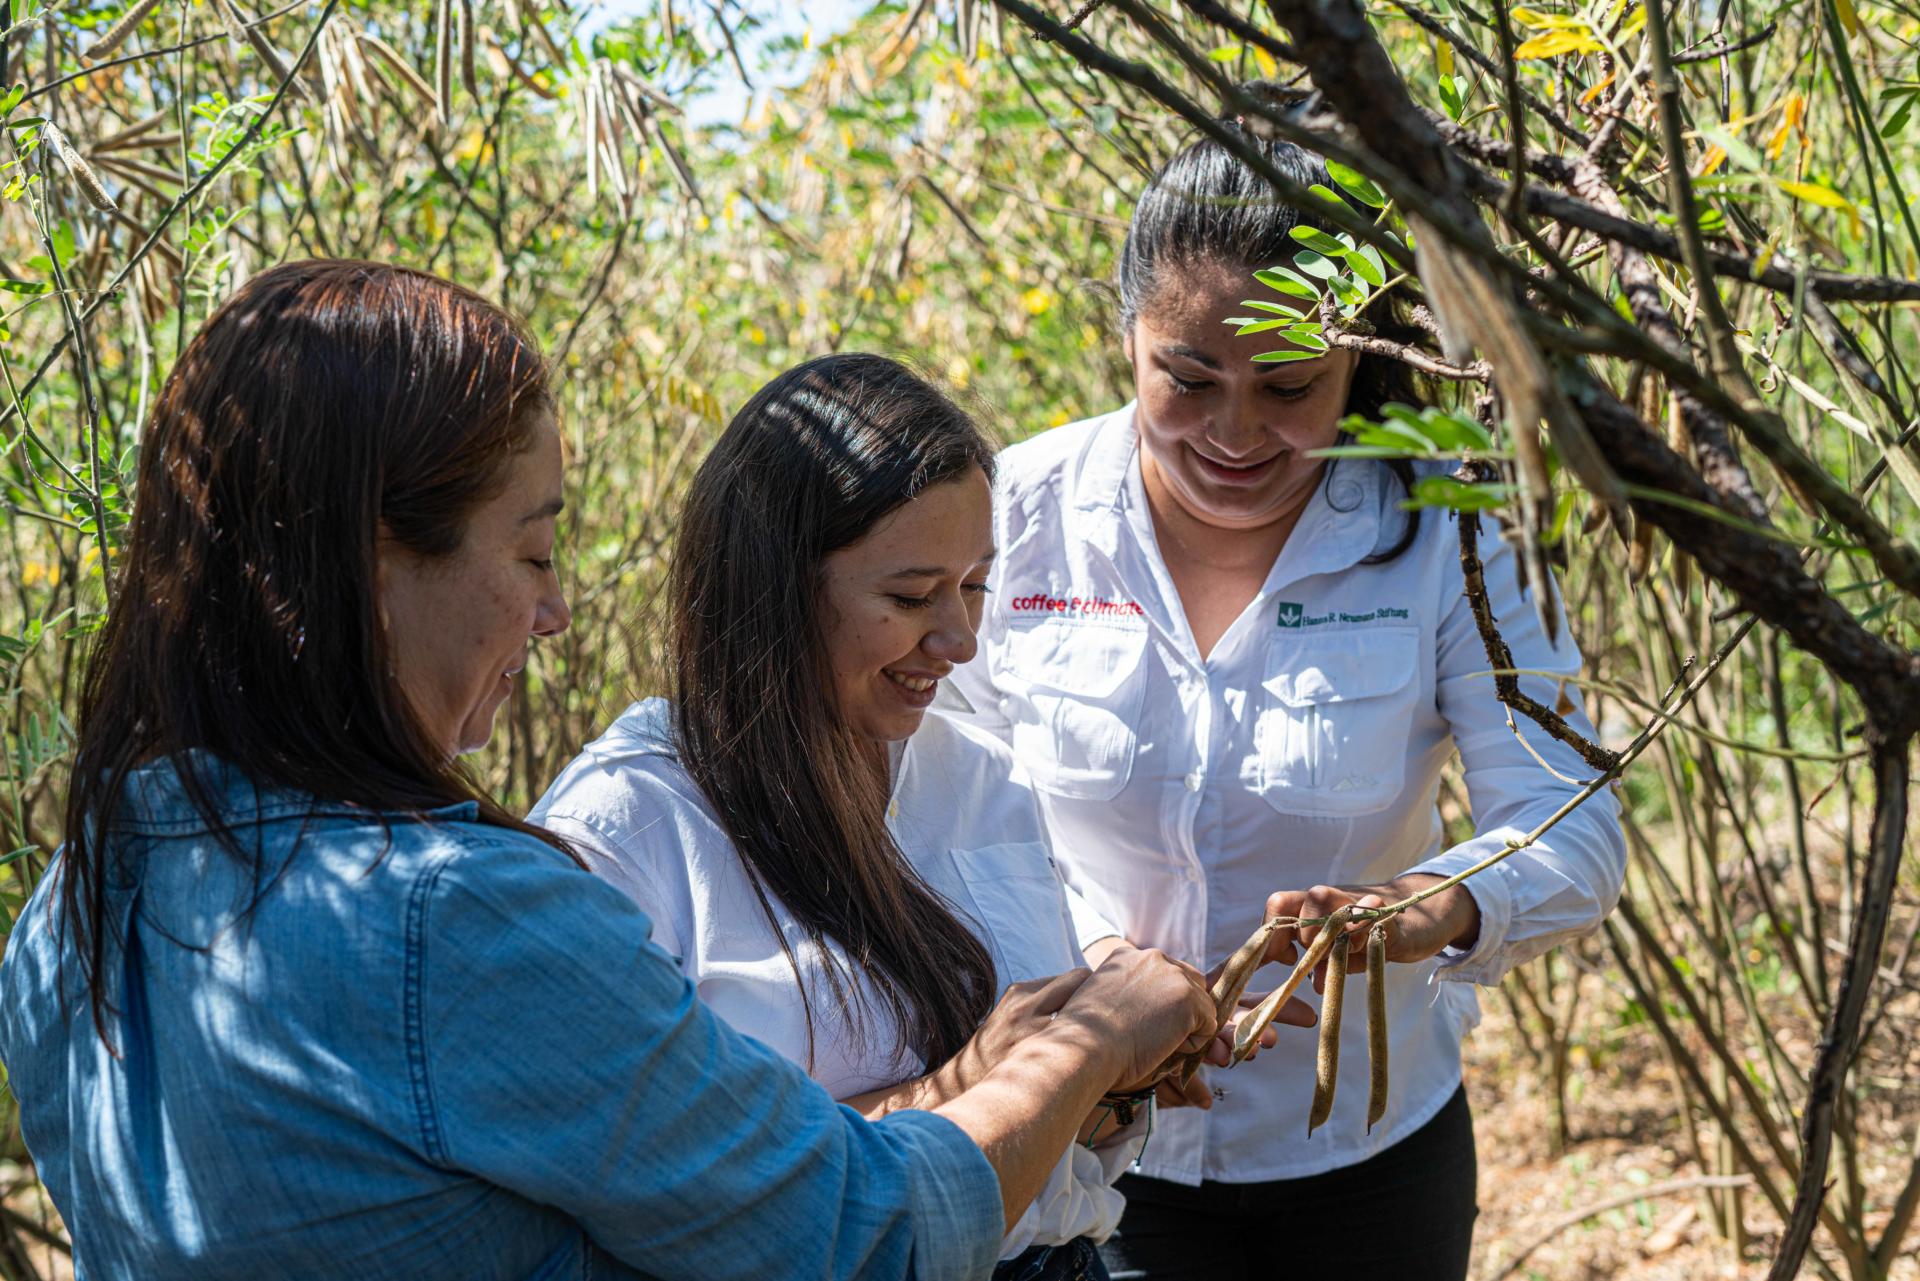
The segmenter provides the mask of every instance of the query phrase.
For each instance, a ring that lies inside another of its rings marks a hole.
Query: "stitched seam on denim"
[[[449,856],[440,860],[416,879],[408,904],[406,931],[406,951],[403,987],[409,1076],[424,1149],[431,1159],[444,1163],[451,1162],[433,1104],[424,1019],[424,984],[427,959],[425,954],[427,918],[438,879],[452,861]]]

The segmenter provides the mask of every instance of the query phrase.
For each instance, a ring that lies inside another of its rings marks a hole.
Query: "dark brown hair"
[[[376,599],[376,546],[381,530],[413,554],[445,557],[460,546],[469,514],[504,486],[508,464],[552,405],[539,349],[512,317],[472,291],[418,271],[371,262],[314,260],[282,264],[251,279],[220,307],[188,345],[164,385],[142,439],[132,519],[109,615],[89,658],[80,703],[58,904],[82,965],[96,1027],[106,1040],[103,964],[110,943],[105,891],[114,854],[114,814],[131,769],[169,756],[189,800],[230,855],[253,868],[254,904],[272,883],[259,851],[239,842],[220,810],[208,765],[221,761],[255,782],[392,816],[477,801],[483,822],[539,834],[486,797],[423,728],[394,678]]]
[[[928,487],[992,465],[992,448],[971,419],[937,390],[891,359],[844,353],[810,361],[773,379],[734,417],[693,480],[677,537],[670,586],[676,750],[738,849],[768,919],[779,929],[772,901],[778,899],[817,947],[832,939],[881,995],[902,1038],[930,1067],[953,1056],[983,1020],[997,994],[992,960],[982,944],[908,865],[886,826],[887,787],[837,708],[821,606],[825,558],[862,538],[890,513]],[[862,1011],[852,974],[829,962],[827,982],[856,1035]],[[798,962],[782,934],[782,945],[801,982],[811,1053],[816,1023]]]

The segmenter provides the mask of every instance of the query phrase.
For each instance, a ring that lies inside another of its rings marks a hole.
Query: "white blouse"
[[[816,1027],[811,1049],[797,979],[729,837],[672,749],[670,704],[651,698],[630,707],[566,768],[528,817],[576,843],[595,870],[631,896],[651,919],[654,941],[677,958],[702,1000],[735,1027],[799,1063],[836,1098],[842,1099],[924,1075],[928,1069],[910,1050],[895,1054],[896,1028],[871,985],[862,982],[866,1012],[858,1029],[845,1026],[824,974],[825,958],[776,900],[781,932],[804,973]],[[987,734],[932,712],[895,758],[888,826],[910,865],[989,949],[1000,985],[1050,976],[1084,965],[1033,793],[1004,746]],[[1139,1151],[1142,1122],[1102,1141],[1093,1152],[1077,1144],[1064,1154],[1045,1187],[1004,1241],[1003,1260],[1033,1245],[1059,1245],[1082,1235],[1103,1241],[1116,1227],[1125,1201],[1111,1186]]]
[[[1360,563],[1400,537],[1403,493],[1379,464],[1342,460],[1312,498],[1260,591],[1203,660],[1157,545],[1138,463],[1132,406],[1102,417],[1060,427],[1003,452],[998,462],[995,564],[978,657],[942,685],[955,711],[1007,741],[1035,781],[1083,945],[1115,932],[1206,968],[1228,956],[1260,922],[1269,893],[1321,884],[1375,883],[1412,871],[1455,874],[1528,831],[1579,789],[1536,762],[1529,746],[1569,780],[1594,775],[1575,753],[1522,718],[1509,730],[1464,593],[1452,515],[1427,510],[1412,546],[1387,564]],[[1594,927],[1619,896],[1626,858],[1613,796],[1603,791],[1538,842],[1466,883],[1482,914],[1475,947],[1389,970],[1392,1100],[1383,1122],[1367,1135],[1364,1019],[1343,1024],[1343,1078],[1330,1123],[1304,1137],[1314,1078],[1315,1033],[1280,1027],[1278,1047],[1231,1071],[1207,1069],[1217,1106],[1164,1112],[1141,1172],[1182,1183],[1291,1179],[1359,1162],[1406,1137],[1445,1104],[1460,1082],[1459,1036],[1479,1017],[1471,982],[1494,984],[1510,968]],[[1489,527],[1479,542],[1492,606],[1518,667],[1575,675],[1581,659],[1563,624],[1558,646],[1549,644],[1516,580],[1513,554]],[[1436,801],[1440,769],[1458,748],[1477,834],[1445,850]],[[1528,676],[1522,688],[1551,705],[1556,682]],[[1283,969],[1256,974],[1253,991],[1271,989]],[[1590,736],[1584,715],[1567,718]]]

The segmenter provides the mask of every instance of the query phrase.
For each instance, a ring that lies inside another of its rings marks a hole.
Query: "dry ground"
[[[1557,1158],[1550,1153],[1548,1101],[1541,1082],[1522,1056],[1509,1012],[1492,992],[1482,992],[1484,1022],[1467,1040],[1467,1083],[1475,1114],[1480,1169],[1478,1221],[1472,1278],[1490,1281],[1504,1273],[1517,1251],[1577,1210],[1612,1200],[1637,1188],[1698,1175],[1682,1133],[1667,1069],[1647,1034],[1629,1039],[1599,1072],[1589,1069],[1575,1048],[1569,1150]],[[1744,1206],[1749,1242],[1743,1254],[1712,1229],[1701,1191],[1690,1189],[1636,1202],[1566,1228],[1530,1252],[1510,1281],[1583,1281],[1620,1277],[1660,1281],[1764,1278],[1778,1231],[1777,1218],[1757,1193],[1746,1192]],[[1892,1281],[1920,1279],[1920,1259],[1912,1243],[1892,1270]],[[1890,1134],[1882,1160],[1904,1163],[1906,1141]]]

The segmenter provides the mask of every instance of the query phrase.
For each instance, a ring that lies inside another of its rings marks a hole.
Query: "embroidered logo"
[[[1086,617],[1143,616],[1144,610],[1137,602],[1104,598],[1078,597],[1062,598],[1039,593],[1011,598],[1009,608],[1016,613],[1035,612],[1076,615]]]
[[[1381,606],[1363,613],[1331,610],[1323,614],[1307,615],[1301,602],[1281,601],[1278,605],[1276,621],[1278,627],[1292,629],[1315,627],[1337,622],[1347,624],[1410,619],[1410,610],[1401,607]]]

